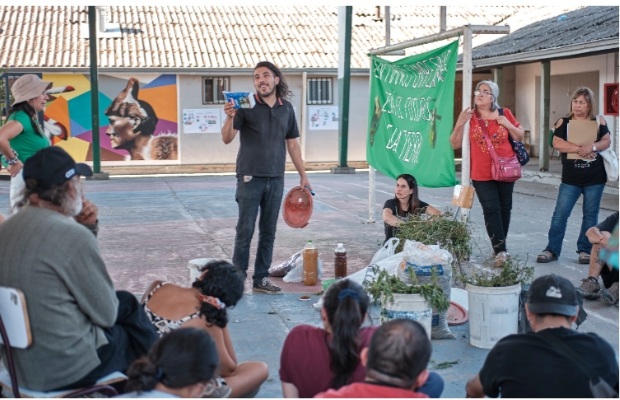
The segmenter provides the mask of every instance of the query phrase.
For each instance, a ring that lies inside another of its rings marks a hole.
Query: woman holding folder
[[[597,153],[608,148],[611,144],[609,130],[603,116],[596,118],[593,90],[583,86],[573,93],[569,109],[569,114],[556,122],[552,146],[561,153],[562,167],[562,179],[548,234],[548,245],[537,257],[537,262],[546,263],[557,260],[560,254],[569,216],[579,197],[583,195],[582,223],[577,243],[578,263],[589,264],[592,245],[585,234],[588,229],[597,224],[601,198],[607,178],[602,157]]]

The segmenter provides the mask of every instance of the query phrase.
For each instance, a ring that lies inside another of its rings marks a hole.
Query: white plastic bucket
[[[394,302],[392,303],[382,300],[381,323],[391,320],[399,318],[411,319],[416,321],[423,325],[430,340],[431,337],[432,308],[422,295],[416,294],[394,294]]]
[[[510,334],[518,333],[518,320],[519,298],[521,288],[521,284],[505,287],[482,287],[466,284],[466,289],[468,293],[469,333],[471,345],[481,348],[490,349],[501,339]]]
[[[215,259],[211,258],[196,258],[198,259],[193,259],[189,261],[188,265],[189,273],[189,278],[190,286],[200,275],[200,269],[206,265],[206,264],[211,261]]]

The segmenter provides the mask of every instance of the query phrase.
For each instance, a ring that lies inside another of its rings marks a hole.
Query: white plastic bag
[[[598,153],[603,157],[604,165],[607,176],[607,179],[611,181],[617,181],[619,178],[619,165],[618,158],[614,151],[610,148],[608,148]]]
[[[599,153],[603,159],[605,171],[606,171],[607,179],[610,181],[615,181],[619,179],[619,164],[618,157],[610,147],[600,152]],[[597,132],[599,131],[600,125],[604,121],[604,117],[600,114],[597,118]]]
[[[347,276],[346,278],[355,282],[361,285],[365,282],[374,280],[374,275],[372,271],[373,267],[377,267],[381,270],[383,269],[388,271],[392,275],[396,275],[398,270],[399,263],[403,260],[403,253],[399,252],[380,261],[356,272]]]
[[[405,260],[411,263],[422,266],[451,264],[453,260],[453,256],[449,251],[442,249],[437,245],[426,245],[420,242],[410,240],[406,240],[403,250]]]
[[[396,237],[392,237],[386,241],[384,245],[376,252],[371,260],[369,265],[372,265],[382,260],[395,254],[395,250],[399,244],[400,239]]]
[[[283,282],[302,282],[303,278],[303,256],[298,258],[297,258],[292,269],[283,277]],[[318,280],[322,279],[322,263],[320,259],[317,261],[318,271]]]

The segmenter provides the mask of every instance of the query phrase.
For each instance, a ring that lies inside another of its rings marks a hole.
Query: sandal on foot
[[[223,378],[219,377],[213,377],[208,383],[202,396],[204,398],[228,398],[232,392],[232,389]]]
[[[494,266],[495,268],[499,268],[504,267],[504,266],[508,259],[509,255],[506,251],[502,251],[498,253],[497,253],[494,259]]]
[[[585,252],[580,252],[578,258],[578,263],[581,264],[589,264],[590,262],[590,254],[589,254]]]
[[[554,261],[558,259],[557,254],[556,256],[553,252],[546,250],[542,251],[537,257],[537,262],[540,263],[546,263]]]

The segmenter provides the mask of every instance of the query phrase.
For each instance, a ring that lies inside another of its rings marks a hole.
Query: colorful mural
[[[177,85],[176,75],[140,74],[133,74],[127,76],[113,75],[99,75],[99,116],[100,158],[102,162],[143,160],[157,162],[161,160],[178,160],[178,130]],[[43,79],[54,82],[50,100],[45,111],[45,131],[50,135],[53,144],[64,148],[78,161],[92,161],[92,120],[90,82],[88,75],[70,75],[44,74]]]

